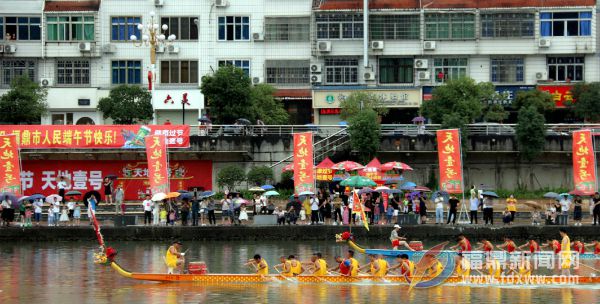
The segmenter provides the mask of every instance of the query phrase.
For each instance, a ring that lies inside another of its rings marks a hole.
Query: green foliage
[[[592,83],[577,83],[573,89],[573,97],[576,102],[566,102],[567,107],[569,107],[576,116],[586,122],[600,122],[600,82],[594,82]]]
[[[551,95],[547,92],[538,90],[529,90],[525,91],[518,91],[517,95],[513,104],[513,108],[517,111],[519,111],[523,108],[532,105],[536,108],[538,112],[543,113],[547,111],[553,110],[555,108],[555,104],[553,100]]]
[[[291,171],[286,171],[281,173],[281,183],[280,181],[278,188],[278,192],[281,194],[280,188],[287,189],[293,189],[294,185],[294,183],[292,179],[293,177],[293,172]]]
[[[41,121],[41,116],[47,113],[47,106],[46,102],[47,92],[45,88],[40,87],[38,83],[31,81],[27,76],[21,76],[16,78],[12,81],[10,90],[0,97],[0,115],[2,115],[1,121],[4,123],[18,124],[27,123],[39,124]]]
[[[220,124],[231,124],[240,118],[245,118],[252,121],[254,116],[251,98],[251,79],[246,75],[242,69],[229,65],[220,67],[213,75],[203,76],[202,81],[201,90],[210,106],[213,123]]]
[[[429,169],[429,174],[427,183],[424,185],[430,189],[437,189],[439,186],[435,168],[433,168],[433,167]]]
[[[350,143],[353,150],[357,150],[360,154],[360,158],[362,162],[367,162],[373,157],[380,147],[380,131],[381,127],[378,121],[378,116],[375,110],[369,109],[364,110],[350,117],[349,121],[348,131],[350,138]]]
[[[485,117],[486,121],[495,122],[501,122],[508,118],[509,114],[504,108],[502,105],[498,104],[491,104],[486,110]]]
[[[111,118],[115,124],[134,124],[145,123],[153,118],[153,108],[151,98],[151,93],[139,86],[133,85],[120,85],[110,90],[109,96],[101,99],[98,104],[97,109],[103,113],[104,118]]]
[[[276,90],[273,86],[266,84],[258,84],[252,88],[250,96],[254,111],[254,115],[253,116],[262,121],[268,125],[281,125],[289,123],[289,116],[281,101],[272,97]]]
[[[243,168],[239,166],[235,165],[228,165],[220,170],[217,175],[217,183],[219,187],[226,187],[229,191],[235,190],[236,185],[240,184],[246,180],[246,175]]]
[[[345,99],[340,102],[341,111],[340,115],[342,119],[347,120],[361,112],[361,109],[365,110],[368,109],[374,110],[378,115],[385,115],[389,110],[389,109],[381,105],[380,101],[376,95],[368,92],[362,91],[358,91],[352,93]]]
[[[247,174],[247,180],[250,184],[258,186],[266,184],[272,181],[273,179],[273,170],[270,168],[266,166],[255,166],[257,167],[252,167],[248,173]]]
[[[543,151],[545,142],[545,118],[538,110],[535,105],[530,105],[526,107],[522,107],[518,114],[518,123],[516,127],[516,133],[519,150],[524,158],[529,161],[533,160],[537,156]]]

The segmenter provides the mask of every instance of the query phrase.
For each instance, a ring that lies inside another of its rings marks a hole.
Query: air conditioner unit
[[[374,81],[375,79],[375,73],[373,72],[365,72],[363,75],[365,81]]]
[[[435,50],[436,48],[436,42],[434,41],[424,41],[423,45],[423,49],[426,50]]]
[[[218,7],[227,7],[229,4],[227,0],[215,0],[215,6]]]
[[[429,71],[419,71],[418,74],[418,78],[421,80],[428,80],[430,79],[430,75]]]
[[[154,3],[156,7],[162,7],[164,4],[164,0],[154,0]]]
[[[4,53],[15,53],[17,49],[17,46],[15,45],[5,45],[4,48]]]
[[[82,42],[78,45],[80,52],[90,52],[91,50],[91,43],[89,42]]]
[[[537,72],[535,75],[537,81],[543,81],[547,80],[547,73],[545,72]]]
[[[264,36],[263,33],[258,32],[254,32],[252,36],[254,41],[262,41],[264,40]]]
[[[551,45],[551,41],[548,39],[540,39],[538,42],[538,46],[541,48],[549,48]]]
[[[262,78],[260,77],[253,77],[252,79],[252,83],[255,84],[263,83],[262,82]]]
[[[112,53],[116,52],[116,46],[113,44],[108,44],[103,46],[103,52],[106,53]]]
[[[52,86],[52,79],[50,78],[41,78],[40,81],[40,85],[43,87],[47,87]]]
[[[428,67],[428,60],[426,59],[416,59],[414,62],[414,68],[419,69],[427,69]]]
[[[311,75],[311,79],[310,77],[311,83],[321,83],[322,81],[322,75]]]
[[[310,67],[310,71],[313,73],[321,73],[322,70],[322,66],[319,64],[311,64]]]
[[[372,41],[371,44],[371,49],[376,50],[383,50],[384,48],[384,41]]]
[[[331,52],[331,42],[329,41],[319,41],[317,45],[318,51],[321,52]]]
[[[156,53],[163,53],[165,52],[165,48],[164,45],[157,45],[155,49]]]
[[[173,45],[169,45],[168,47],[168,51],[169,53],[173,53],[175,54],[179,53],[179,47],[177,47]]]

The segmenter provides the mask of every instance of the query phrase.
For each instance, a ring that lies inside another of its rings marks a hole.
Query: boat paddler
[[[308,265],[312,267],[312,275],[315,276],[323,276],[327,275],[327,270],[328,272],[326,261],[322,258],[322,254],[320,252],[316,252],[315,254],[314,252],[311,258],[311,262],[307,262],[302,264]]]
[[[521,258],[517,266],[518,270],[518,271],[517,275],[522,278],[526,278],[530,276],[532,271],[532,268],[529,255],[531,255],[527,253],[523,253]]]
[[[519,250],[523,250],[523,248],[527,247],[528,245],[530,253],[535,253],[541,251],[540,246],[534,239],[530,240],[526,243],[518,247]]]
[[[286,260],[285,256],[281,256],[280,259],[281,264],[280,264],[273,266],[273,268],[280,272],[283,276],[289,277],[296,276],[302,273],[304,269],[302,267],[301,263],[297,260],[296,260],[294,255],[289,255],[287,259]],[[278,269],[281,268],[281,270]]]
[[[346,258],[344,262],[348,261],[350,265],[348,266],[349,268],[349,272],[350,276],[358,276],[359,268],[360,270],[360,265],[358,261],[354,257],[354,253],[356,253],[352,250],[348,250],[347,255],[346,253]]]
[[[390,271],[398,269],[400,270],[400,275],[410,277],[412,277],[414,273],[415,266],[413,262],[409,260],[409,258],[407,254],[400,254],[402,255],[397,255],[396,260],[398,264],[395,265],[389,268],[389,272]]]
[[[350,271],[351,261],[345,259],[340,256],[336,256],[335,259],[337,267],[333,267],[328,270],[330,272],[334,272],[339,271],[339,273],[343,276],[350,276]]]
[[[181,252],[182,243],[178,241],[174,241],[167,251],[165,257],[165,263],[168,268],[168,274],[173,274],[174,269],[177,268],[181,274],[183,272],[183,267],[185,260],[184,258],[185,254]]]
[[[457,276],[462,277],[467,277],[470,275],[470,271],[471,269],[469,260],[464,257],[462,253],[458,253],[456,260],[456,267],[455,272]]]
[[[423,257],[425,258],[426,256],[429,260],[429,266],[426,270],[425,272],[426,276],[431,277],[436,277],[441,274],[444,268],[441,262],[432,254],[427,254]]]
[[[516,249],[517,248],[514,242],[508,237],[504,237],[504,243],[501,245],[499,245],[495,246],[499,249],[503,249],[507,251],[509,253],[513,253]]]
[[[372,276],[377,277],[382,277],[386,275],[387,271],[387,263],[386,261],[382,259],[380,260],[378,256],[374,254],[369,254],[370,263],[360,268],[361,272],[367,269],[369,269],[368,273]]]
[[[561,228],[560,230],[559,228],[559,233],[562,239],[561,242],[561,263],[562,275],[570,275],[571,253],[571,246],[570,239],[565,229]]]
[[[494,246],[493,245],[491,242],[486,239],[482,239],[481,241],[477,243],[477,244],[481,245],[474,250],[481,250],[487,253],[492,251]]]
[[[458,236],[458,242],[455,246],[451,246],[450,249],[454,250],[460,247],[459,252],[470,252],[472,249],[471,245],[468,239],[462,234]]]
[[[585,247],[593,247],[594,249],[594,254],[596,255],[600,255],[600,242],[596,241],[593,242],[588,244],[585,244]]]
[[[400,246],[406,247],[409,251],[414,251],[414,249],[410,247],[408,243],[406,242],[406,238],[402,237],[399,236],[398,233],[401,228],[400,226],[396,224],[393,229],[390,236],[390,240],[392,244],[393,250],[397,250]]]
[[[249,266],[253,266],[257,275],[262,275],[260,276],[268,275],[269,273],[269,268],[268,264],[259,254],[255,254],[253,258],[253,259],[248,260],[248,262],[244,265]]]
[[[561,251],[561,244],[559,241],[555,240],[548,240],[547,243],[545,243],[541,245],[541,248],[545,248],[547,247],[551,249],[555,254],[559,254]]]

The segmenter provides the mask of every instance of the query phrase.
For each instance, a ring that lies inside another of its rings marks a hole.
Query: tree
[[[596,122],[600,121],[600,82],[594,82],[592,83],[579,83],[574,86],[572,94],[575,102],[566,102],[566,106],[570,108],[573,113],[579,118],[586,122]]]
[[[345,99],[340,102],[341,111],[340,115],[342,119],[347,120],[360,112],[365,109],[371,109],[375,111],[378,115],[385,115],[389,109],[381,105],[380,101],[377,96],[371,93],[362,91],[358,91],[352,93]]]
[[[242,69],[230,65],[226,65],[219,68],[213,75],[209,75],[202,77],[202,81],[201,90],[210,106],[213,122],[219,124],[231,124],[240,118],[245,118],[253,121],[255,117],[251,96],[251,80]]]
[[[11,89],[0,97],[0,113],[3,123],[17,124],[28,123],[39,124],[41,121],[41,116],[47,113],[47,106],[46,102],[47,92],[45,88],[40,87],[38,83],[32,81],[26,76],[21,76],[14,79],[11,83]]]
[[[524,158],[529,161],[533,160],[537,156],[543,151],[545,142],[545,117],[538,110],[537,106],[533,104],[522,108],[518,111],[518,123],[516,127],[516,133],[519,150]]]
[[[272,86],[267,84],[258,84],[251,89],[251,94],[250,96],[254,111],[254,117],[262,121],[268,125],[281,125],[289,123],[289,116],[281,101],[274,98],[273,95],[276,89]]]
[[[266,166],[255,166],[257,167],[252,167],[248,173],[247,174],[247,181],[253,185],[257,186],[266,184],[271,181],[273,180],[273,170],[270,168]]]
[[[353,150],[357,150],[360,154],[360,160],[364,162],[369,161],[375,154],[378,150],[380,146],[380,131],[381,127],[378,121],[378,116],[374,109],[363,109],[362,111],[350,117],[349,120],[348,132],[350,137],[350,143]]]
[[[518,91],[517,95],[513,104],[513,108],[517,111],[519,111],[523,108],[532,105],[536,108],[539,113],[543,113],[555,109],[555,104],[551,95],[547,92],[533,89],[535,90],[522,91]]]
[[[103,112],[104,119],[111,118],[115,124],[135,124],[144,123],[152,119],[153,115],[153,110],[151,93],[147,90],[139,86],[133,85],[120,85],[110,90],[109,96],[101,99],[98,104],[97,109]]]
[[[505,110],[503,106],[499,104],[493,104],[489,106],[488,106],[486,110],[486,112],[484,116],[486,121],[497,122],[501,122],[508,118],[509,113]]]
[[[228,191],[233,191],[237,185],[245,181],[246,175],[243,168],[239,166],[235,165],[228,165],[220,170],[217,175],[217,183],[219,187],[226,187]]]

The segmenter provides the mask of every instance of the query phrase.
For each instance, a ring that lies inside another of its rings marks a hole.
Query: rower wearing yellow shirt
[[[426,276],[431,277],[436,277],[441,274],[444,268],[441,262],[435,257],[433,257],[432,261],[430,265],[431,265],[426,271]]]
[[[455,272],[457,276],[462,277],[468,277],[470,274],[470,269],[471,269],[469,260],[464,257],[462,253],[458,253],[458,255],[456,261],[456,267]]]
[[[296,260],[294,255],[290,255],[286,260],[285,256],[280,256],[280,264],[273,266],[281,275],[288,277],[296,276],[303,272],[303,269],[301,263],[297,260]],[[281,268],[281,270],[278,269]]]
[[[253,259],[248,260],[248,262],[244,265],[250,266],[250,265],[254,267],[256,275],[262,275],[260,276],[268,275],[269,273],[268,267],[269,268],[268,264],[259,254],[255,254],[253,258]]]
[[[382,255],[381,254],[376,256],[375,264],[377,265],[377,270],[373,275],[377,277],[385,277],[383,276],[387,275],[389,266],[388,262],[384,259]]]
[[[165,256],[165,263],[168,268],[168,274],[172,274],[176,267],[180,273],[183,273],[183,266],[185,261],[184,258],[185,253],[181,253],[181,249],[182,243],[176,240],[168,249]]]
[[[324,276],[328,274],[327,269],[327,265],[326,261],[322,258],[322,254],[318,252],[313,254],[311,258],[311,262],[303,263],[312,267],[312,275],[317,276]]]
[[[358,276],[359,271],[360,269],[360,265],[358,261],[354,258],[354,253],[356,253],[352,250],[348,250],[346,257],[346,261],[345,259],[344,262],[348,261],[350,262],[349,269],[350,276]]]
[[[409,260],[409,258],[407,254],[400,254],[402,255],[397,255],[397,259],[395,260],[399,263],[398,264],[394,266],[389,268],[388,271],[399,269],[400,276],[401,275],[407,277],[412,277],[414,273],[415,267],[414,263],[413,262]]]
[[[384,277],[387,272],[387,263],[386,261],[382,259],[380,260],[378,256],[373,254],[371,254],[370,256],[369,254],[370,262],[370,263],[360,268],[361,272],[367,269],[368,267],[369,271],[369,274],[376,277]]]

